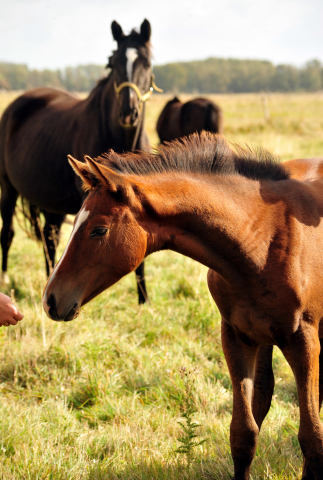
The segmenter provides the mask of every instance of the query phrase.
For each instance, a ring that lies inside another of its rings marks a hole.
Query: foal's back
[[[320,179],[323,179],[323,158],[310,158],[308,159],[297,159],[286,161],[285,160],[284,165],[291,173],[292,177],[298,180],[304,181],[308,181]]]

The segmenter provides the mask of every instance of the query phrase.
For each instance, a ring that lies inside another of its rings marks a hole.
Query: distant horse
[[[71,93],[51,88],[38,88],[25,93],[8,106],[3,115],[0,125],[0,164],[1,210],[3,225],[1,236],[3,278],[8,284],[7,265],[8,253],[14,233],[12,220],[18,195],[22,196],[32,205],[31,216],[35,213],[35,206],[44,213],[46,222],[42,233],[47,252],[46,260],[47,272],[49,274],[49,263],[54,265],[58,234],[66,214],[75,214],[80,209],[84,196],[79,179],[71,168],[67,160],[67,154],[78,156],[88,155],[97,156],[111,148],[119,152],[135,149],[148,150],[149,146],[148,138],[143,128],[145,112],[145,102],[152,92],[154,85],[151,64],[150,40],[151,32],[150,23],[145,19],[138,34],[134,29],[127,37],[117,22],[113,21],[111,26],[113,37],[117,42],[118,48],[109,59],[110,75],[106,78],[102,79],[85,100],[81,100]],[[139,298],[139,303],[144,303],[147,297],[144,279],[144,264],[136,269]]]
[[[156,128],[161,142],[166,141],[170,141],[180,137],[188,135],[195,132],[199,133],[204,130],[216,133],[223,133],[223,117],[221,108],[206,98],[196,98],[183,104],[176,96],[173,99],[167,102],[158,119]]]
[[[170,249],[185,255],[209,267],[208,280],[209,289],[222,315],[222,343],[233,386],[233,413],[231,427],[231,446],[236,480],[248,480],[260,428],[270,406],[274,384],[271,362],[272,345],[278,346],[291,366],[297,383],[300,413],[299,441],[305,458],[303,478],[321,480],[323,476],[323,428],[318,414],[323,395],[320,340],[323,336],[323,159],[300,160],[286,163],[286,167],[265,151],[254,151],[237,146],[234,150],[219,136],[204,133],[159,146],[156,154],[143,153],[119,155],[111,151],[106,157],[94,160],[87,158],[85,164],[70,157],[70,162],[89,193],[74,223],[74,228],[64,253],[51,275],[43,296],[43,305],[48,317],[58,321],[70,321],[78,315],[80,307],[137,267],[147,255],[159,250]]]

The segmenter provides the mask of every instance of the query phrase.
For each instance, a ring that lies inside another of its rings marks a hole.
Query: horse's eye
[[[96,227],[92,232],[90,235],[90,237],[99,236],[103,236],[107,233],[108,229],[109,228],[100,227]]]

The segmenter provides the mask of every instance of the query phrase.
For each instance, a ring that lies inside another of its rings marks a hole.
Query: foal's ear
[[[113,21],[111,25],[112,34],[114,39],[115,40],[119,43],[124,37],[125,36],[121,27],[116,21]]]
[[[114,197],[125,204],[134,206],[136,204],[136,200],[133,188],[132,182],[125,178],[121,175],[117,173],[107,166],[95,160],[88,156],[85,156],[85,160],[88,167],[90,171],[96,180],[96,184],[100,184],[106,188]],[[115,154],[111,149],[110,155]]]
[[[151,27],[150,23],[146,18],[141,25],[140,30],[141,36],[142,36],[145,43],[146,43],[150,40],[151,34]]]
[[[88,167],[91,172],[101,184],[106,186],[110,192],[114,193],[118,191],[119,186],[124,183],[122,177],[109,168],[88,156],[84,156],[85,160]]]
[[[85,162],[81,162],[75,159],[70,155],[68,155],[68,160],[71,166],[77,175],[82,179],[83,185],[83,189],[86,191],[90,190],[93,186],[95,182],[95,178]]]

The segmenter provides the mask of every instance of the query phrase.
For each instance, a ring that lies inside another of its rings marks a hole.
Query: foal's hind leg
[[[258,351],[255,371],[254,388],[254,392],[252,406],[252,410],[254,418],[260,430],[263,421],[267,414],[270,407],[275,384],[272,366],[272,360],[273,346],[269,345],[261,345]]]
[[[2,275],[1,273],[2,283],[9,284],[9,278],[7,273],[8,259],[8,254],[13,238],[14,234],[13,221],[13,216],[15,211],[15,207],[18,196],[18,193],[12,185],[8,182],[1,182],[1,200],[0,207],[3,224],[1,231],[2,264]]]
[[[321,347],[319,359],[319,409],[321,409],[323,398],[323,339],[320,339],[320,345]],[[303,467],[302,480],[314,480],[315,478],[305,459],[304,458]]]
[[[145,281],[144,270],[144,261],[142,261],[135,271],[136,275],[137,287],[138,290],[139,304],[144,304],[142,303],[148,302],[148,298]]]
[[[321,396],[319,392],[319,383],[320,343],[318,338],[317,329],[311,325],[305,325],[292,335],[288,344],[284,347],[283,352],[293,371],[296,380],[299,399],[300,417],[300,425],[298,437],[299,441],[305,460],[303,475],[303,479],[323,480],[323,426],[320,420],[319,413],[319,404]]]
[[[46,265],[46,270],[47,276],[49,276],[55,264],[55,260],[56,250],[58,243],[61,226],[65,218],[65,215],[46,212],[46,222],[43,230],[44,238],[44,249]]]

